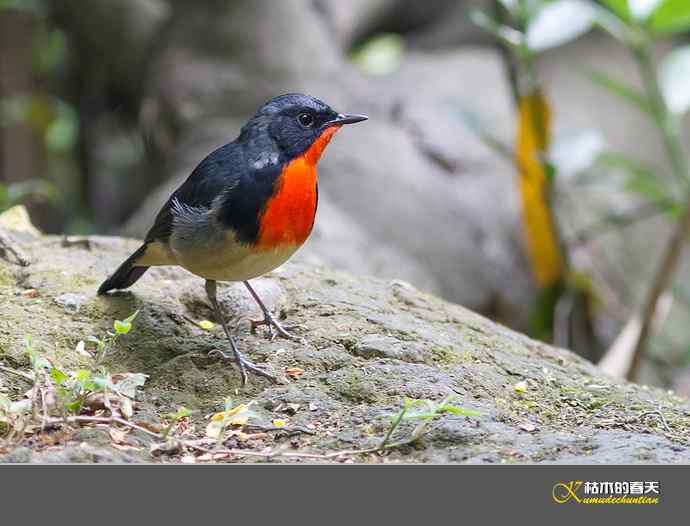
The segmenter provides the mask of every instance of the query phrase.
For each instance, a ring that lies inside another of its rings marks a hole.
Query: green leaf
[[[70,412],[72,413],[76,413],[80,411],[82,405],[82,401],[81,400],[78,400],[65,404],[66,409]]]
[[[74,377],[77,382],[83,383],[91,377],[92,373],[91,371],[84,369],[80,369],[74,373]]]
[[[684,114],[690,107],[690,44],[673,50],[663,59],[659,67],[659,79],[660,87],[667,105],[670,111],[678,115]]]
[[[178,420],[185,417],[192,415],[192,411],[181,405],[175,413],[170,413],[166,415],[166,418],[172,420]]]
[[[629,176],[624,186],[627,191],[638,194],[653,203],[664,204],[668,203],[671,198],[660,183],[658,179],[653,176],[641,173]]]
[[[604,167],[621,170],[627,175],[624,187],[625,189],[642,197],[673,217],[678,214],[679,208],[673,195],[668,191],[663,183],[663,170],[656,166],[633,159],[625,155],[611,152],[607,152],[600,155],[598,163]]]
[[[132,323],[139,313],[141,311],[137,310],[129,316],[124,320],[123,321],[128,323]]]
[[[682,32],[690,30],[690,2],[687,0],[665,0],[656,10],[652,15],[648,23],[649,27],[656,33],[668,34]]]
[[[84,384],[84,388],[88,390],[100,392],[104,391],[108,388],[112,388],[113,386],[110,380],[110,375],[95,375],[91,377],[90,381]]]
[[[597,160],[598,163],[605,167],[620,170],[632,175],[640,174],[652,177],[656,174],[662,174],[662,170],[658,167],[652,164],[640,161],[624,154],[608,151],[601,154]]]
[[[451,405],[444,405],[442,408],[443,411],[456,415],[466,416],[469,417],[480,416],[481,414],[479,411],[467,409],[462,407]]]
[[[428,412],[420,411],[415,411],[413,412],[409,412],[403,416],[403,420],[429,420],[435,418],[439,414],[434,411],[426,411]]]
[[[128,334],[131,330],[133,321],[139,313],[139,309],[131,315],[123,320],[115,320],[113,326],[115,331],[117,335]]]
[[[628,4],[628,0],[603,0],[602,4],[604,4],[620,18],[626,21],[632,21],[632,15]]]
[[[593,70],[584,70],[593,83],[603,88],[627,102],[633,105],[645,113],[651,114],[651,108],[649,103],[644,95],[636,89],[620,81],[614,79],[610,77],[605,73]]]
[[[131,327],[132,327],[131,323],[125,321],[115,320],[114,323],[114,329],[115,331],[118,335],[127,334],[131,331]]]
[[[650,16],[664,0],[628,0],[629,10],[633,19],[639,22],[645,22]]]
[[[54,367],[50,368],[50,375],[57,384],[60,385],[64,384],[65,382],[69,380],[69,376],[62,371]]]
[[[528,48],[533,51],[541,51],[562,45],[577,38],[587,32],[592,28],[595,18],[595,12],[591,4],[582,0],[556,0],[545,5],[529,23],[526,32],[526,43]]]

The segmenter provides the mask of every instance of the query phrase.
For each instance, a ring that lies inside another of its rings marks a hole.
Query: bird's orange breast
[[[316,165],[323,151],[332,137],[339,127],[334,126],[325,130],[306,152],[285,165],[272,196],[265,205],[261,215],[259,233],[256,246],[259,250],[273,250],[286,245],[299,246],[306,241],[313,227],[317,205],[317,174]]]

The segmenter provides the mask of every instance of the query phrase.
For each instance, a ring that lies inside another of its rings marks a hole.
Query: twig
[[[657,416],[661,422],[663,427],[666,432],[671,433],[672,431],[669,426],[663,414],[660,410],[654,410],[650,411],[647,411],[640,414],[637,418],[638,421],[643,419],[648,416]]]
[[[633,352],[632,362],[626,376],[630,381],[635,379],[649,339],[658,302],[663,293],[667,290],[678,267],[686,239],[690,233],[690,202],[689,202],[679,222],[674,229],[653,279],[652,286],[649,292],[641,313],[642,322],[638,339]]]
[[[333,452],[324,454],[300,452],[287,452],[279,450],[262,452],[239,449],[210,449],[196,444],[180,442],[181,444],[204,453],[213,454],[222,454],[238,456],[246,456],[266,458],[284,457],[287,458],[304,458],[325,460],[348,456],[376,453],[381,451],[393,449],[405,446],[415,442],[419,437],[414,434],[408,439],[392,443],[384,444],[369,448],[354,450],[346,450]]]
[[[285,432],[291,435],[302,433],[311,435],[315,435],[315,432],[307,428],[300,426],[285,427],[273,426],[265,426],[254,424],[246,424],[244,427],[249,430],[259,431],[266,432]]]

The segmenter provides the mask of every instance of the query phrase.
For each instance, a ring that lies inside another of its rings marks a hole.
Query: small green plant
[[[481,414],[477,411],[468,409],[452,404],[458,398],[454,395],[451,395],[438,402],[405,398],[401,410],[396,414],[391,416],[391,424],[380,444],[377,448],[381,450],[386,449],[407,443],[411,443],[420,439],[428,429],[428,424],[442,415],[448,414],[471,417],[475,417]],[[404,421],[421,421],[414,429],[409,438],[400,443],[391,443],[392,436]]]
[[[26,433],[45,429],[50,423],[62,421],[67,418],[80,418],[83,414],[92,415],[97,412],[107,411],[111,418],[131,418],[137,389],[144,385],[148,375],[137,373],[121,373],[113,374],[102,364],[120,336],[130,332],[137,312],[123,320],[116,320],[104,338],[89,338],[97,346],[91,356],[92,362],[91,367],[70,371],[61,368],[35,349],[31,339],[27,339],[26,350],[32,372],[11,371],[33,383],[28,398],[13,402],[6,397],[0,398],[0,428],[5,436],[22,436]],[[81,354],[86,354],[84,342],[80,341],[75,351]]]
[[[113,332],[109,331],[104,338],[90,337],[89,341],[96,344],[96,348],[92,366],[88,369],[82,369],[72,372],[66,372],[54,366],[49,367],[49,373],[57,388],[58,407],[69,414],[80,414],[86,403],[96,397],[101,404],[113,413],[113,409],[109,394],[113,394],[117,398],[119,409],[123,415],[129,418],[132,414],[132,400],[136,393],[136,388],[142,386],[146,380],[146,375],[140,374],[128,374],[124,376],[120,375],[119,381],[115,383],[111,374],[102,364],[105,358],[112,349],[120,336],[127,334],[131,331],[133,322],[137,315],[138,311],[123,320],[115,320],[113,324]]]
[[[176,425],[182,420],[192,415],[193,412],[185,407],[181,406],[175,413],[169,413],[163,416],[168,422],[168,424],[165,428],[161,434],[161,440],[163,441],[167,440]]]

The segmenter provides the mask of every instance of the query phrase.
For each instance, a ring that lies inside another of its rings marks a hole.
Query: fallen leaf
[[[526,381],[521,381],[514,384],[513,388],[515,392],[520,393],[524,393],[528,390],[528,386]]]
[[[298,367],[290,367],[285,369],[286,374],[292,378],[296,379],[303,375],[305,372],[304,370]]]
[[[202,320],[198,322],[198,324],[202,329],[207,330],[211,330],[215,327],[214,323],[208,320]]]
[[[243,426],[247,423],[249,418],[254,415],[248,410],[253,402],[246,404],[241,404],[224,411],[219,412],[212,415],[209,423],[206,428],[206,436],[213,438],[219,438],[224,430],[229,426]]]
[[[273,426],[276,427],[284,427],[287,425],[287,421],[283,419],[274,419],[272,422]]]
[[[533,432],[537,430],[537,426],[529,422],[525,422],[519,426],[520,429],[527,432]]]
[[[37,289],[33,288],[32,289],[28,289],[22,292],[22,296],[26,297],[27,298],[34,298],[38,297],[39,294]]]
[[[125,440],[128,432],[112,427],[108,431],[112,441],[116,444],[122,444]]]
[[[132,401],[128,398],[123,396],[119,398],[121,406],[120,407],[121,412],[126,419],[130,419],[133,415],[133,405]]]

